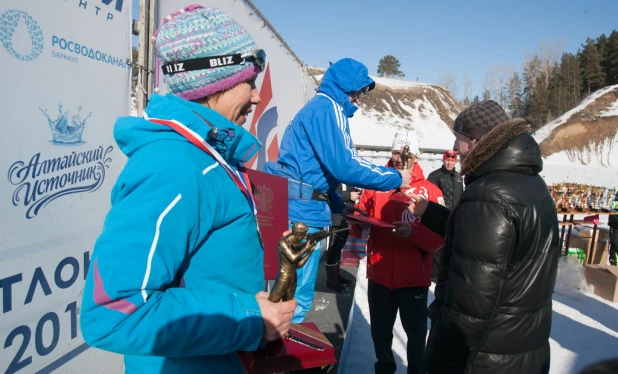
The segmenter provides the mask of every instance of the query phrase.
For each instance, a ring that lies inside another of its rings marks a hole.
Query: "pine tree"
[[[577,106],[581,100],[581,95],[582,83],[580,71],[580,61],[576,56],[570,53],[564,53],[561,60],[560,71],[560,77],[564,93],[564,99],[565,99],[563,111],[559,115]]]
[[[471,104],[476,104],[480,102],[479,96],[477,95],[476,94]]]
[[[614,30],[610,35],[607,40],[604,52],[605,67],[606,77],[606,85],[613,85],[618,84],[618,31]]]
[[[392,55],[385,55],[379,62],[377,72],[378,76],[383,77],[403,77],[406,75],[398,69],[401,65],[398,59]]]
[[[558,64],[556,64],[553,70],[548,87],[548,103],[547,107],[548,111],[546,114],[546,121],[548,122],[565,112],[566,102],[566,88],[563,81],[562,72]]]
[[[592,92],[597,90],[605,85],[605,73],[602,69],[601,64],[601,56],[600,56],[597,48],[592,39],[588,38],[585,45],[583,45],[583,49],[580,56],[581,60],[582,76],[586,90],[588,95]]]
[[[525,84],[523,97],[524,97],[523,115],[527,116],[533,119],[535,123],[541,123],[542,121],[541,117],[539,117],[539,111],[538,104],[541,102],[540,97],[541,96],[539,91],[542,91],[543,81],[541,71],[541,61],[536,55],[524,64],[523,79]]]

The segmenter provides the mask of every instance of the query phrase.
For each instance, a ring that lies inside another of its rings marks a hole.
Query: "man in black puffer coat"
[[[456,204],[463,190],[463,184],[460,174],[456,171],[455,167],[457,160],[457,152],[453,150],[446,150],[443,156],[443,165],[438,169],[430,173],[427,180],[437,186],[442,192],[444,200],[445,206],[450,209]]]
[[[420,222],[438,232],[442,230],[446,235],[445,251],[435,291],[436,300],[429,309],[433,324],[428,341],[425,364],[427,373],[530,374],[548,373],[550,362],[550,336],[552,312],[552,292],[556,279],[558,258],[560,253],[556,209],[544,181],[538,174],[543,169],[539,146],[529,133],[532,125],[525,119],[508,119],[501,107],[493,101],[486,101],[470,107],[463,111],[455,121],[456,147],[463,159],[462,172],[465,176],[466,189],[444,225],[447,208],[431,203]]]

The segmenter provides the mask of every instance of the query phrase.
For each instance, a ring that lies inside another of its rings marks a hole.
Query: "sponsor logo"
[[[233,56],[223,56],[225,57],[221,57],[214,59],[210,59],[209,61],[211,66],[214,67],[221,66],[225,66],[234,64],[233,60]]]
[[[45,207],[51,202],[63,196],[79,193],[97,191],[103,183],[111,160],[109,156],[114,146],[100,147],[86,151],[73,151],[69,154],[48,159],[43,159],[41,153],[37,153],[31,157],[29,161],[15,161],[8,170],[8,181],[16,187],[12,197],[13,206],[23,206],[26,210],[25,216],[29,219],[33,218]]]
[[[70,62],[78,63],[78,57],[85,57],[104,63],[121,68],[127,68],[128,66],[125,59],[111,55],[90,47],[79,42],[53,35],[52,38],[52,47],[68,52],[66,53],[54,51],[52,55],[57,58],[61,58]]]
[[[58,103],[58,114],[57,118],[52,120],[45,109],[39,108],[48,121],[48,124],[52,134],[52,142],[58,144],[73,144],[82,143],[82,136],[87,121],[93,113],[91,112],[83,118],[81,112],[82,107],[78,106],[76,114],[71,114],[69,110],[63,111],[63,103]]]
[[[40,152],[35,154],[30,159],[15,161],[10,167],[7,174],[8,180],[12,185],[16,186],[12,197],[13,206],[23,206],[26,210],[25,215],[27,219],[31,219],[38,215],[41,209],[60,197],[78,193],[97,191],[105,180],[106,172],[112,160],[110,156],[114,146],[106,146],[101,145],[92,149],[75,151],[51,158],[45,158]],[[47,119],[52,137],[52,143],[56,145],[76,145],[84,143],[82,139],[86,123],[93,113],[83,114],[80,106],[73,115],[69,110],[64,110],[61,102],[58,106],[58,115],[54,120],[49,116],[46,110],[39,108]]]
[[[44,46],[44,40],[42,31],[37,22],[27,13],[21,10],[13,9],[9,9],[0,16],[0,41],[8,52],[17,59],[24,61],[31,61],[35,59],[42,53]],[[14,35],[22,28],[28,31],[29,39],[29,45],[30,49],[27,51],[19,51],[15,48],[14,41]]]
[[[122,13],[123,8],[124,0],[70,0],[74,6],[77,6],[85,10],[90,12],[98,17],[104,17],[108,21],[114,20],[114,13]]]

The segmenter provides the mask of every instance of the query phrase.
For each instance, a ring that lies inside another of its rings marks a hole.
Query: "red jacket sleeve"
[[[433,253],[439,250],[443,246],[445,241],[444,238],[430,230],[420,223],[420,217],[412,225],[413,231],[409,238],[410,242],[425,252]],[[429,194],[429,200],[439,204],[443,197],[441,190],[431,183],[427,181],[425,185]]]
[[[410,242],[417,247],[422,250],[429,253],[433,253],[439,250],[444,244],[445,240],[439,235],[433,232],[418,222],[414,222],[412,225],[413,228],[412,233],[409,238]]]
[[[373,216],[374,212],[375,200],[375,191],[365,189],[361,195],[359,202],[354,206],[356,207],[365,210],[369,216]],[[362,229],[357,225],[350,221],[350,234],[354,237],[360,238],[362,235]],[[359,212],[355,214],[360,214]]]

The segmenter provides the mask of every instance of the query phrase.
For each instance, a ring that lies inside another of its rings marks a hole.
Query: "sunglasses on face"
[[[354,91],[350,93],[350,96],[355,97],[360,97],[362,93],[363,94],[367,94],[369,92],[370,88],[371,87],[367,86],[358,91]]]
[[[161,66],[164,75],[173,75],[177,73],[230,66],[239,65],[243,65],[248,62],[254,64],[262,70],[264,70],[266,63],[266,54],[261,48],[252,52],[244,54],[239,53],[231,55],[225,55],[211,56],[168,63]]]

